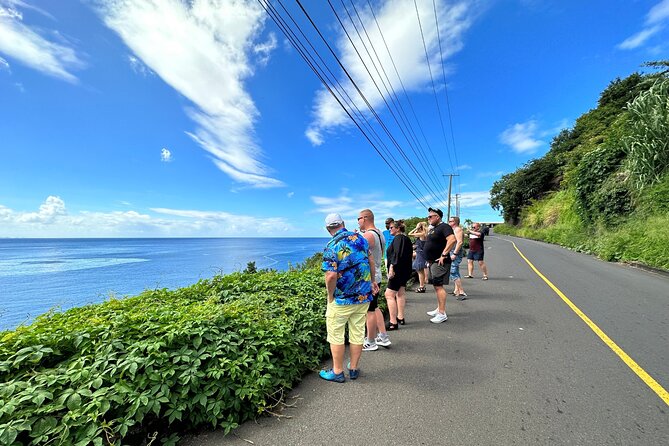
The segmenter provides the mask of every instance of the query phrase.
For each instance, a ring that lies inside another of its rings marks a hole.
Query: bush
[[[159,431],[166,443],[176,443],[176,432],[186,427],[213,426],[227,431],[274,405],[282,390],[293,386],[306,371],[317,367],[328,351],[325,339],[325,290],[321,272],[315,268],[301,271],[237,273],[201,281],[190,287],[170,291],[166,289],[147,291],[136,297],[107,302],[40,317],[32,325],[0,334],[0,443],[9,445],[48,444],[62,445],[143,444],[151,433]]]

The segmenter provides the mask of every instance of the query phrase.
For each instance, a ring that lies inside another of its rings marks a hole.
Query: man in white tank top
[[[361,232],[367,241],[371,252],[374,259],[375,269],[373,273],[373,280],[378,286],[382,280],[381,263],[385,242],[384,238],[380,231],[375,227],[374,220],[374,213],[369,209],[365,209],[359,212],[358,222]],[[378,293],[370,304],[367,314],[367,334],[363,346],[363,351],[371,351],[378,350],[379,345],[386,347],[390,346],[391,342],[386,332],[385,323],[383,316],[378,306]]]

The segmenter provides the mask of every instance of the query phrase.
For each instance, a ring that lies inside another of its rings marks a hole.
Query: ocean
[[[92,303],[102,302],[110,296],[134,296],[147,289],[184,287],[219,273],[224,274],[245,269],[248,262],[255,261],[257,269],[271,268],[283,271],[321,251],[330,238],[163,238],[159,239],[0,239],[0,331],[15,328],[21,324],[28,324],[37,316],[53,309],[63,310]]]

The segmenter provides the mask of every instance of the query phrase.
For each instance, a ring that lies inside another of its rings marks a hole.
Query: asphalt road
[[[448,322],[432,325],[425,312],[437,306],[434,293],[408,293],[406,325],[391,334],[392,347],[363,353],[361,378],[341,384],[322,381],[315,373],[308,375],[292,392],[294,407],[283,409],[284,418],[265,418],[246,423],[226,437],[220,432],[206,432],[181,442],[186,446],[250,445],[400,444],[415,445],[669,445],[669,401],[658,396],[669,389],[669,276],[602,261],[547,244],[509,237],[493,236],[486,239],[486,259],[491,279],[483,282],[477,268],[474,279],[463,279],[469,299],[459,302],[450,296],[447,304]],[[514,242],[525,257],[656,383],[655,390],[641,379],[527,264],[510,243]]]

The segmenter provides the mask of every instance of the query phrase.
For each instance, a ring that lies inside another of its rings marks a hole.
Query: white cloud
[[[257,43],[267,15],[257,2],[233,0],[195,0],[188,2],[177,0],[99,0],[99,10],[107,26],[114,30],[141,61],[168,84],[193,103],[194,107],[187,110],[188,115],[197,125],[196,130],[186,133],[212,156],[215,164],[233,179],[253,187],[277,187],[285,185],[279,180],[272,178],[270,169],[259,161],[262,153],[255,138],[254,125],[259,113],[244,84],[254,71],[250,58],[255,55],[263,61],[276,45],[271,37],[264,43]]]
[[[141,75],[145,77],[155,74],[139,59],[133,55],[129,55],[128,60],[132,70],[136,73]]]
[[[374,47],[379,49],[377,54],[395,89],[400,89],[400,83],[393,67],[393,61],[407,91],[424,91],[430,84],[430,76],[413,0],[386,0],[375,14],[384,36],[379,31],[373,16],[367,8],[357,8]],[[440,36],[437,33],[432,0],[419,0],[418,5],[425,42],[436,83],[441,81],[441,57],[439,53],[440,38],[444,62],[463,47],[462,36],[472,23],[472,15],[477,6],[477,2],[448,3],[444,0],[436,1]],[[341,30],[337,42],[337,47],[343,64],[370,103],[376,110],[384,101],[374,85],[374,81],[385,94],[382,78],[367,55],[353,28],[349,25],[349,32],[371,72],[376,73],[373,80],[345,34]],[[316,93],[313,108],[314,117],[306,132],[307,138],[315,145],[322,144],[326,133],[340,126],[350,124],[349,118],[327,90],[323,88]],[[359,109],[366,113],[368,109],[343,72],[339,79]],[[385,49],[387,44],[393,60]]]
[[[545,144],[543,141],[537,139],[538,125],[536,121],[531,120],[525,123],[517,123],[504,130],[500,136],[500,141],[504,144],[510,146],[514,152],[521,154],[530,153],[534,153],[537,148]]]
[[[292,198],[294,196],[295,192],[289,192],[287,195],[288,198]]]
[[[73,215],[67,212],[64,200],[55,196],[49,196],[36,212],[22,212],[0,205],[0,237],[158,237],[162,236],[173,237],[201,236],[208,237],[235,236],[262,236],[282,234],[296,235],[297,229],[285,219],[280,217],[264,216],[258,218],[245,215],[238,215],[225,212],[155,208],[150,209],[156,216],[135,211],[95,212],[83,211]]]
[[[357,227],[357,216],[360,210],[369,208],[374,212],[377,225],[382,223],[386,217],[396,215],[402,211],[402,209],[414,204],[393,200],[384,200],[372,194],[356,194],[350,195],[348,189],[343,189],[339,196],[334,197],[314,196],[309,197],[316,206],[316,212],[324,214],[323,216],[330,213],[339,213],[350,227]]]
[[[659,3],[652,7],[647,16],[646,21],[647,24],[654,24],[663,22],[669,18],[669,0],[663,0],[659,2]]]
[[[662,0],[652,7],[646,16],[645,25],[642,30],[629,37],[619,44],[616,47],[623,50],[629,50],[638,48],[642,46],[652,37],[664,29],[666,24],[669,19],[669,0]]]
[[[172,160],[172,156],[171,151],[166,148],[162,148],[161,153],[161,161],[164,162],[171,162]]]
[[[481,191],[477,192],[463,192],[460,197],[460,208],[467,208],[476,207],[484,205],[489,204],[490,198],[490,191]]]
[[[465,164],[457,167],[457,170],[468,170],[472,169],[472,166],[468,165],[469,164]]]
[[[253,52],[258,56],[258,62],[261,66],[265,66],[269,62],[270,56],[272,52],[277,46],[277,39],[274,33],[269,33],[269,39],[265,42],[258,44],[253,47]]]
[[[4,71],[11,72],[9,63],[4,59],[5,58],[0,57],[0,71]]]
[[[651,37],[656,34],[661,30],[661,26],[654,26],[649,28],[645,28],[636,34],[626,39],[618,45],[618,49],[628,50],[637,48],[641,46]]]
[[[12,0],[0,0],[0,52],[8,57],[16,60],[22,64],[48,75],[73,83],[78,83],[78,78],[71,72],[77,69],[83,68],[84,64],[71,45],[57,33],[50,33],[51,39],[45,37],[36,31],[36,28],[30,27],[23,23],[23,14],[14,7],[30,7],[23,2]]]

